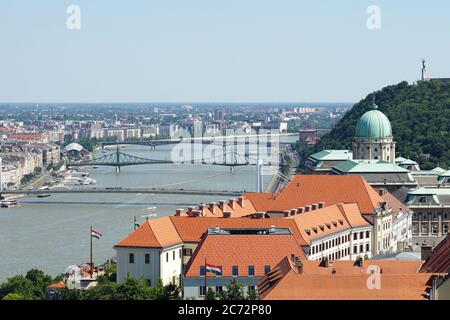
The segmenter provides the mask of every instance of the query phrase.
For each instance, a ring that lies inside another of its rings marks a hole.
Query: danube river
[[[59,194],[44,198],[31,197],[20,199],[21,207],[0,209],[0,282],[11,276],[24,273],[31,268],[37,268],[53,275],[63,273],[67,266],[87,262],[89,258],[89,236],[90,226],[104,234],[100,240],[94,239],[93,251],[95,264],[99,264],[114,256],[113,245],[123,238],[133,230],[133,219],[135,215],[140,223],[146,220],[145,216],[153,212],[160,216],[173,214],[177,208],[186,208],[190,205],[197,205],[201,202],[228,200],[217,197],[138,194]],[[90,173],[89,177],[95,179],[97,187],[157,187],[208,190],[240,190],[254,191],[256,187],[256,166],[237,167],[233,173],[228,167],[198,164],[187,165],[162,164],[158,165],[135,166],[123,167],[119,174],[113,167],[83,168],[82,170]],[[170,159],[172,146],[159,146],[155,151],[144,146],[128,146],[120,151],[137,156],[155,159]],[[269,175],[264,177],[266,186],[272,179]],[[102,151],[97,151],[97,157],[102,156]],[[293,141],[297,137],[288,137]],[[108,153],[115,150],[104,150]]]

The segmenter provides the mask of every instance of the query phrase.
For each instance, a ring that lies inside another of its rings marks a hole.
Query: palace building
[[[393,139],[391,123],[385,114],[379,111],[377,106],[374,103],[373,109],[365,113],[358,121],[356,129],[356,134],[353,145],[353,154],[355,159],[376,160],[382,160],[389,163],[394,163],[395,157],[395,143]]]

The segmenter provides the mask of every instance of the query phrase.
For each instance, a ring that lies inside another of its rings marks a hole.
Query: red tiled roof
[[[328,206],[340,203],[357,203],[360,209],[363,214],[373,214],[384,200],[378,194],[361,176],[345,176],[323,175],[298,175],[292,181],[285,190],[281,192],[274,202],[269,211],[276,212],[281,212],[292,209],[321,202],[325,202],[325,206]]]
[[[307,244],[297,227],[294,221],[283,219],[260,219],[238,218],[191,217],[175,216],[162,217],[148,221],[121,241],[115,245],[118,247],[144,247],[161,248],[177,244],[182,242],[199,243],[203,235],[208,229],[217,227],[224,228],[268,228],[272,226],[280,228],[289,228],[297,241],[298,245],[305,245]]]
[[[142,247],[161,248],[181,243],[182,241],[171,221],[170,217],[163,217],[151,220],[146,222],[136,230],[130,234],[124,239],[115,245],[117,247]]]
[[[276,199],[279,194],[277,193],[261,193],[251,192],[247,192],[243,195],[251,201],[257,212],[267,212],[273,204],[275,199]]]
[[[224,212],[230,212],[232,218],[246,217],[253,214],[257,211],[250,200],[244,197],[243,207],[235,198],[235,209],[233,210],[230,205],[229,201],[225,201],[223,209],[217,204],[214,205],[214,214],[211,210],[210,206],[205,204],[202,212],[199,216],[206,217],[224,217]],[[182,212],[180,215],[176,214],[176,216],[184,216],[184,217],[188,216],[188,212]],[[201,211],[198,207],[193,210],[197,210]]]
[[[351,227],[343,215],[337,205],[332,206],[317,210],[284,218],[285,219],[295,221],[304,239],[309,243],[313,239],[321,237],[348,229],[352,228]]]
[[[65,283],[62,281],[58,281],[60,282],[53,283],[48,286],[51,288],[63,288],[65,287]]]
[[[11,139],[26,139],[28,140],[41,139],[45,137],[45,135],[41,134],[8,134],[8,138]]]
[[[409,214],[414,212],[410,209],[393,195],[393,194],[386,190],[382,196],[383,200],[388,204],[391,209],[392,207],[394,223],[400,213]]]
[[[272,269],[278,264],[280,260],[288,254],[294,253],[306,259],[302,250],[295,239],[292,235],[207,235],[196,249],[193,256],[190,261],[186,274],[187,277],[196,277],[200,276],[200,267],[204,265],[206,257],[207,263],[222,267],[222,276],[227,277],[232,276],[232,266],[238,266],[239,270],[239,276],[248,276],[248,266],[254,266],[255,276],[264,276],[265,272],[264,268],[268,264]]]
[[[441,241],[433,250],[431,257],[425,262],[421,269],[421,272],[444,273],[450,273],[450,234],[448,234],[446,238]]]
[[[346,204],[338,204],[337,206],[351,227],[354,228],[362,227],[370,225],[368,221],[364,219],[357,203],[348,203]]]
[[[303,261],[303,274],[299,273],[293,262],[289,256],[283,259],[272,272],[259,281],[258,287],[261,299],[268,300],[378,300],[422,300],[427,298],[427,293],[431,285],[432,274],[420,274],[416,272],[420,266],[421,261],[402,261],[368,260],[363,262],[362,268],[356,267],[354,261],[332,261],[328,268],[320,266],[320,261]],[[368,289],[367,282],[369,274],[367,269],[371,265],[378,266],[381,270],[381,289]]]
[[[180,236],[184,242],[193,242],[197,243],[201,241],[202,236],[208,229],[217,227],[222,228],[268,228],[272,226],[279,228],[289,228],[294,237],[299,245],[305,245],[307,244],[305,240],[302,236],[295,222],[291,220],[272,218],[274,219],[260,219],[238,218],[222,218],[200,217],[181,217],[171,216],[171,220]]]

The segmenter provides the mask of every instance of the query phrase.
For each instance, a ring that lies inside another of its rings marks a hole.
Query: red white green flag
[[[100,239],[102,236],[103,235],[99,232],[93,229],[92,228],[91,235],[93,238]]]
[[[210,264],[206,264],[206,272],[210,272],[215,274],[216,275],[222,275],[222,267],[220,266],[215,266]]]

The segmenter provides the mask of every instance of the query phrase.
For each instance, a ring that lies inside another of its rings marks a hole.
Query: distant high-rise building
[[[214,120],[217,121],[222,121],[222,123],[225,119],[225,114],[224,109],[219,109],[215,110],[214,116]]]

